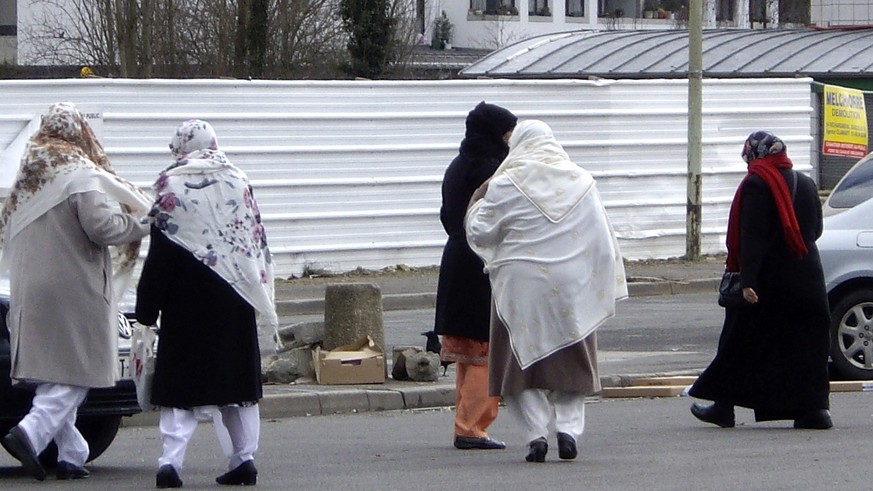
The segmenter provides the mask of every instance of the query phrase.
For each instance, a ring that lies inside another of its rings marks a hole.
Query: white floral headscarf
[[[156,195],[150,215],[154,217],[155,226],[169,239],[189,251],[231,285],[257,312],[259,329],[277,343],[278,318],[275,311],[273,265],[258,207],[246,174],[231,163],[219,148],[214,130],[208,122],[194,119],[183,122],[177,129],[169,148],[177,161],[161,173],[154,186]]]
[[[150,198],[135,185],[116,175],[107,156],[88,123],[73,103],[61,102],[52,105],[42,119],[40,128],[30,140],[22,158],[16,179],[0,211],[0,245],[14,239],[21,230],[73,194],[91,191],[99,191],[118,202],[124,212],[143,216],[149,208]],[[110,248],[113,256],[113,289],[118,298],[123,294],[139,253],[140,241]],[[9,267],[4,263],[3,268]]]

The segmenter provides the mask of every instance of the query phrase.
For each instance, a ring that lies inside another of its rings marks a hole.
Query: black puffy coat
[[[441,260],[436,304],[435,323],[435,333],[465,337],[481,341],[488,341],[489,333],[491,290],[488,277],[483,271],[484,263],[468,246],[464,225],[464,219],[469,201],[474,191],[493,174],[508,152],[508,146],[500,139],[473,136],[465,138],[460,149],[460,153],[449,166],[445,174],[442,186],[442,204],[440,218],[448,237]]]

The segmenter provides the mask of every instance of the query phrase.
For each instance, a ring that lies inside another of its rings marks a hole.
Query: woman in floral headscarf
[[[220,484],[256,484],[257,472],[253,461],[259,438],[259,413],[257,402],[262,396],[258,331],[261,326],[266,348],[275,348],[277,321],[273,299],[273,276],[271,259],[257,205],[245,173],[228,161],[219,149],[213,127],[203,120],[188,120],[179,125],[169,146],[176,162],[161,173],[155,184],[156,200],[150,215],[154,218],[150,236],[150,247],[138,288],[136,312],[138,321],[152,325],[160,318],[160,335],[151,402],[161,407],[160,426],[164,446],[155,483],[160,488],[181,487],[180,478],[186,447],[197,425],[198,417],[216,407],[230,436],[229,471],[215,479]]]
[[[741,155],[748,166],[748,173],[740,183],[730,210],[727,232],[727,271],[740,271],[746,307],[726,308],[724,324],[715,358],[691,388],[690,395],[715,402],[707,407],[693,403],[691,413],[700,420],[723,427],[733,427],[735,423],[734,405],[754,409],[756,421],[793,420],[795,428],[830,429],[828,362],[829,340],[829,305],[816,240],[823,233],[822,210],[815,183],[811,178],[793,170],[783,141],[768,131],[757,131],[748,136]]]
[[[102,148],[84,117],[71,102],[52,104],[25,151],[17,177],[0,213],[0,239],[3,245],[2,271],[9,274],[11,294],[8,322],[11,339],[11,379],[36,386],[32,410],[1,440],[4,447],[23,464],[29,475],[41,480],[47,475],[36,457],[53,439],[59,448],[57,474],[58,479],[87,478],[88,472],[83,466],[89,454],[88,444],[75,427],[77,409],[91,387],[113,387],[117,379],[117,299],[138,254],[140,241],[148,229],[137,219],[148,211],[149,199],[133,185],[115,175]],[[122,252],[113,272],[111,247]],[[113,202],[121,204],[125,214]]]

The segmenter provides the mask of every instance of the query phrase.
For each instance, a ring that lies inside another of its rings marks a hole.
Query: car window
[[[832,192],[829,198],[828,205],[833,208],[850,208],[873,197],[873,158],[869,156],[863,159],[851,169]]]

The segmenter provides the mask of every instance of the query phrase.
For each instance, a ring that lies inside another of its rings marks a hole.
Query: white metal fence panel
[[[0,81],[0,151],[4,150],[52,102],[71,99],[85,111],[103,115],[95,124],[116,169],[122,175],[147,188],[170,160],[167,144],[178,122],[195,117],[209,120],[216,128],[223,151],[250,176],[260,205],[280,278],[315,270],[342,272],[357,268],[378,269],[394,265],[429,266],[438,264],[445,236],[438,218],[442,175],[463,137],[466,113],[481,100],[504,105],[521,117],[548,121],[572,158],[595,175],[627,259],[677,257],[685,253],[687,150],[687,84],[681,80],[606,81],[554,80],[347,81],[289,82],[208,80],[82,80]],[[753,129],[771,129],[787,142],[790,155],[801,170],[810,170],[810,80],[804,79],[704,80],[702,252],[723,252],[727,210],[735,188],[746,169],[738,156],[744,139]],[[17,158],[6,157],[0,164],[17,167]]]

